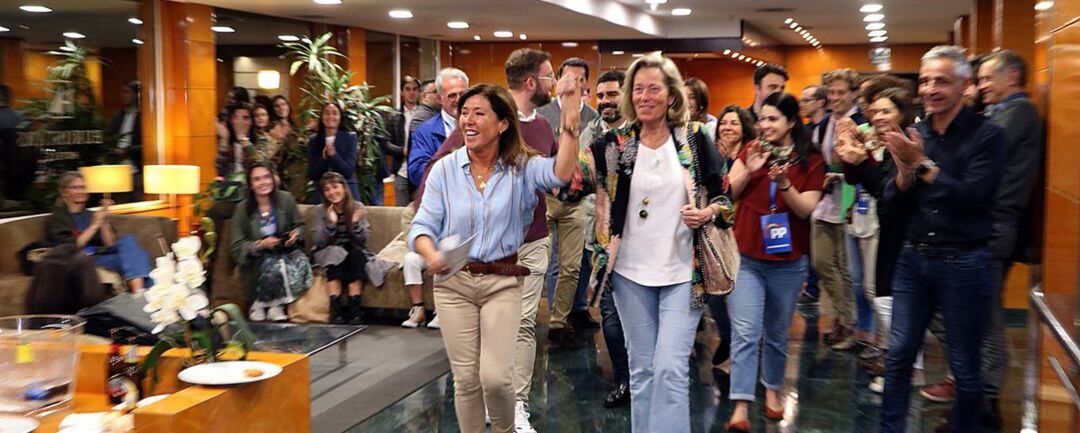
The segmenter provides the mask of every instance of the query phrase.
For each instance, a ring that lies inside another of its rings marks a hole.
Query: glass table
[[[313,382],[347,365],[348,341],[351,337],[365,330],[367,326],[286,323],[258,322],[253,322],[249,325],[255,337],[254,347],[256,351],[303,354],[313,356],[334,347],[338,349],[338,361],[336,367],[316,377],[311,377]]]

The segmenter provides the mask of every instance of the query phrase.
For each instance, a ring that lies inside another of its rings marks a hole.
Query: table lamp
[[[200,167],[192,165],[148,165],[143,167],[144,185],[145,194],[159,194],[168,195],[170,204],[176,203],[176,195],[192,195],[200,193]],[[179,227],[182,231],[189,226],[189,215],[190,209],[181,208],[178,215],[180,222]]]
[[[103,193],[106,199],[111,199],[111,193],[129,192],[133,191],[132,171],[132,165],[100,165],[98,166],[79,167],[78,170],[83,177],[85,181],[87,192],[92,193]]]

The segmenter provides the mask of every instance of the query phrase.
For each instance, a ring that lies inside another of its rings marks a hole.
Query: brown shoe
[[[850,327],[837,323],[831,332],[825,335],[825,343],[831,346],[838,344],[853,336],[855,331]]]
[[[947,403],[953,401],[956,396],[955,382],[949,378],[946,379],[936,384],[925,387],[920,391],[920,395],[929,400],[940,403]]]

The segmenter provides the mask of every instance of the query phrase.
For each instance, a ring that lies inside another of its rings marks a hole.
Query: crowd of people
[[[510,54],[505,65],[507,87],[471,83],[465,71],[446,67],[431,81],[401,80],[402,107],[389,118],[381,150],[392,162],[369,172],[380,191],[383,177],[394,176],[395,205],[407,206],[402,223],[409,251],[401,265],[413,307],[402,327],[441,328],[453,374],[456,412],[462,432],[531,432],[529,398],[537,349],[538,307],[549,286],[551,348],[580,348],[582,328],[600,328],[615,372],[606,407],[630,404],[632,432],[690,432],[689,359],[706,309],[721,340],[711,360],[721,396],[734,402],[726,430],[748,432],[759,381],[764,388],[764,418],[782,421],[789,330],[797,304],[821,302],[829,320],[822,340],[834,351],[854,351],[882,398],[880,432],[904,432],[913,377],[928,329],[946,346],[950,377],[920,391],[927,399],[956,402],[941,431],[965,432],[1001,423],[999,403],[1007,357],[1001,299],[1008,266],[1025,252],[1025,226],[1043,155],[1043,133],[1034,107],[1026,92],[1026,61],[1006,50],[970,60],[959,47],[937,46],[923,55],[917,83],[889,74],[861,75],[850,69],[833,70],[795,96],[787,90],[788,73],[779,65],[760,66],[753,75],[753,104],[710,111],[708,83],[682,75],[674,62],[656,52],[635,60],[627,70],[605,70],[589,89],[590,65],[574,57],[554,67],[549,53],[524,47]],[[381,281],[385,271],[365,245],[370,231],[364,206],[381,205],[381,195],[361,190],[357,172],[358,140],[338,105],[325,103],[313,125],[297,125],[286,97],[250,99],[245,89],[236,88],[219,118],[216,172],[221,187],[208,214],[219,224],[231,224],[232,241],[225,249],[242,269],[252,320],[287,320],[284,307],[310,288],[314,268],[327,277],[333,323],[363,323],[361,296],[366,284]],[[86,211],[85,183],[76,172],[60,179],[62,201],[49,221],[49,238],[91,252],[95,264],[117,270],[135,292],[148,284],[149,260],[130,237],[116,234],[108,225],[108,201],[95,212]],[[718,292],[710,232],[724,238],[733,285]],[[295,199],[315,184],[306,201],[317,205],[315,228],[306,230]],[[428,320],[421,290],[424,272],[434,275],[435,316]],[[450,242],[470,242],[467,263],[450,263],[443,253]],[[599,323],[589,315],[590,298],[599,299]],[[306,235],[314,236],[315,251],[303,251]]]

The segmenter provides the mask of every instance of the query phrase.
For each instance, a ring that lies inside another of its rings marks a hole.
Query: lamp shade
[[[100,165],[98,166],[79,167],[78,171],[84,178],[86,184],[87,192],[92,193],[112,193],[129,192],[133,191],[132,172],[132,165]]]
[[[143,167],[144,179],[144,191],[148,194],[198,194],[200,190],[200,167],[192,165],[148,165]]]

